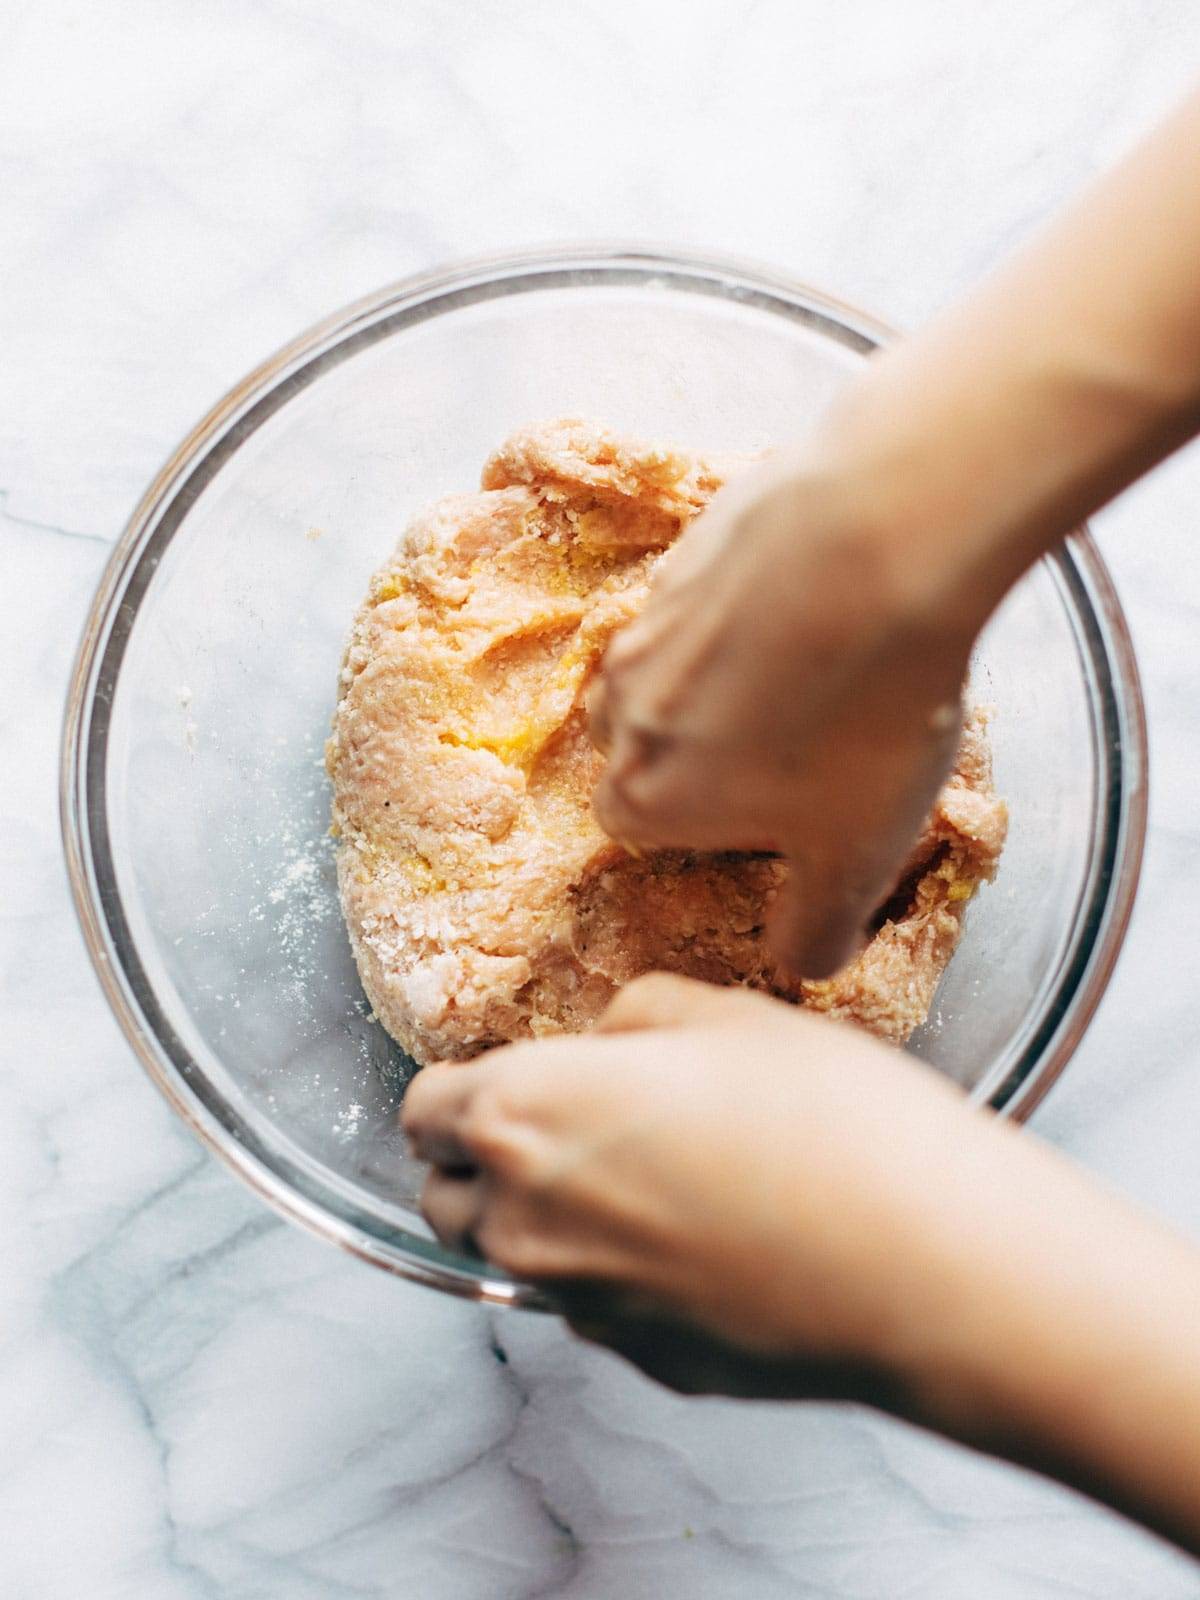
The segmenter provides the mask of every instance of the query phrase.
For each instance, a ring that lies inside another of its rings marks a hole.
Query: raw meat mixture
[[[589,741],[581,696],[611,634],[640,610],[655,561],[719,488],[729,464],[620,438],[581,420],[561,420],[515,434],[487,461],[480,492],[450,495],[416,518],[373,580],[347,646],[327,764],[333,783],[340,891],[349,934],[367,996],[386,1029],[419,1062],[470,1055],[495,1042],[589,1027],[622,983],[647,970],[664,969],[724,984],[746,983],[861,1024],[899,1042],[925,1019],[937,982],[959,939],[963,912],[978,883],[992,876],[1003,844],[1006,810],[993,794],[983,718],[968,720],[954,771],[941,793],[902,884],[863,954],[832,980],[804,983],[780,968],[767,947],[763,921],[788,869],[772,856],[661,851],[636,859],[601,832],[590,807],[602,760]]]

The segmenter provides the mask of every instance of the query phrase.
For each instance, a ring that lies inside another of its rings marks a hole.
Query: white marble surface
[[[176,440],[231,382],[296,330],[377,284],[460,255],[552,239],[630,235],[760,257],[910,325],[965,286],[1159,115],[1200,71],[1200,19],[1191,0],[1011,0],[1004,6],[854,0],[379,3],[346,0],[0,0],[0,864],[0,1593],[8,1600],[294,1600],[656,1596],[921,1600],[1181,1599],[1200,1596],[1200,1569],[1079,1499],[862,1412],[679,1401],[539,1319],[494,1315],[386,1279],[280,1224],[194,1146],[145,1081],[104,1007],[68,907],[53,800],[61,694],[88,597],[133,500]],[[1200,1004],[1187,947],[1200,875],[1195,728],[1200,695],[1200,454],[1192,450],[1101,519],[1100,533],[1128,607],[1145,670],[1154,748],[1153,822],[1143,897],[1116,981],[1082,1051],[1036,1122],[1040,1132],[1190,1231],[1200,1231]]]

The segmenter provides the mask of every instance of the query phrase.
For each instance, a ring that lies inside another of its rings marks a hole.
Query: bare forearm
[[[685,1390],[866,1399],[977,1446],[1044,1469],[1200,1550],[1200,1255],[1031,1137],[973,1109],[944,1079],[855,1030],[740,989],[722,989],[657,974],[628,984],[592,1034],[508,1046],[467,1065],[427,1068],[409,1089],[403,1119],[417,1151],[440,1162],[424,1201],[441,1238],[473,1237],[501,1267],[553,1283],[582,1327]]]
[[[1033,1140],[999,1128],[996,1139],[971,1165],[971,1182],[979,1200],[968,1216],[947,1221],[945,1238],[933,1237],[927,1248],[946,1252],[939,1266],[944,1296],[939,1319],[913,1322],[912,1347],[899,1365],[911,1375],[911,1414],[969,1443],[1046,1471],[1200,1552],[1200,1254],[1165,1228],[1104,1190]]]
[[[1200,424],[1200,106],[1198,95],[1007,266],[957,307],[878,359],[832,420],[821,447],[846,461],[867,503],[864,509],[960,567],[958,586],[967,607],[988,610],[1025,566],[1060,536],[1194,433]]]

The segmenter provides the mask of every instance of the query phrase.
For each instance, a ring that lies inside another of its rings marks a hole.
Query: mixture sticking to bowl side
[[[964,729],[956,764],[871,941],[850,967],[823,983],[797,980],[774,961],[763,932],[768,907],[787,874],[785,863],[769,856],[659,851],[635,858],[600,831],[590,801],[603,761],[589,740],[582,700],[586,685],[613,632],[640,610],[655,562],[720,487],[726,470],[718,461],[617,437],[583,420],[561,420],[515,434],[485,464],[480,492],[447,496],[414,521],[373,580],[348,642],[328,754],[342,906],[364,989],[383,1026],[417,1062],[468,1056],[493,1043],[589,1027],[623,982],[651,969],[667,970],[723,984],[744,983],[863,1024],[883,1037],[902,1042],[926,1018],[936,985],[959,939],[963,912],[978,884],[993,875],[1005,837],[1006,808],[994,795],[983,718],[973,713]]]

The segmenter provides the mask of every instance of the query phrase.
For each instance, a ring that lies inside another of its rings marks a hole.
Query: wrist
[[[827,621],[843,636],[851,625],[864,648],[875,638],[886,645],[909,638],[936,646],[943,641],[963,668],[976,636],[1016,574],[997,571],[998,562],[982,558],[989,530],[957,524],[928,510],[936,465],[924,465],[914,444],[873,423],[850,401],[800,446],[775,458],[745,485],[735,541],[759,584],[763,569],[771,570],[774,608],[756,621],[786,664],[797,625],[809,632],[821,620],[810,612],[815,577],[822,595],[842,597]]]
[[[986,445],[974,430],[949,431],[939,411],[940,396],[929,407],[919,386],[909,396],[906,376],[885,366],[882,357],[829,413],[813,444],[836,491],[841,517],[861,530],[879,563],[886,567],[898,608],[930,627],[971,643],[1012,584],[1046,547],[1046,540],[1020,525],[1026,513],[1017,484],[1010,484],[1003,500],[986,489]]]
[[[975,1149],[972,1164],[977,1201],[952,1219],[959,1244],[934,1240],[922,1309],[910,1301],[910,1315],[888,1355],[901,1414],[959,1440],[1040,1470],[1082,1489],[1195,1547],[1200,1536],[1196,1438],[1200,1437],[1200,1376],[1194,1356],[1200,1337],[1200,1264],[1187,1244],[1015,1129],[996,1127],[988,1150]]]

